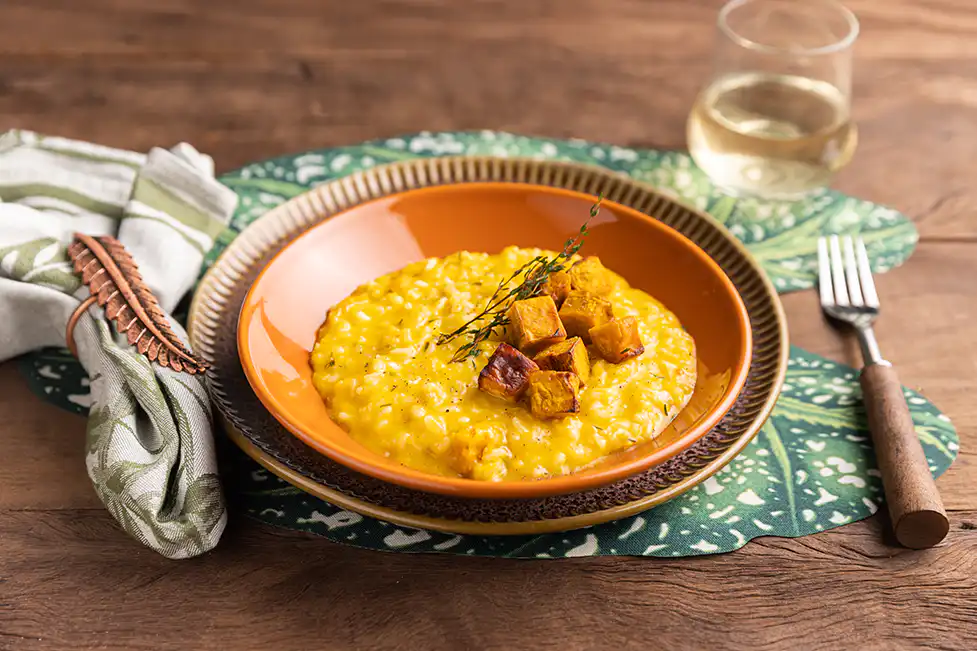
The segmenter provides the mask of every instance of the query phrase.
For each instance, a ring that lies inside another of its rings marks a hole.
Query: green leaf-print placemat
[[[797,537],[841,526],[871,516],[882,504],[882,490],[860,400],[860,389],[855,372],[850,368],[792,346],[785,388],[772,416],[751,444],[718,474],[688,492],[640,515],[572,532],[534,536],[508,537],[459,536],[404,528],[346,511],[305,493],[267,472],[225,440],[223,481],[230,489],[229,502],[254,518],[275,525],[312,532],[337,542],[386,551],[435,552],[521,558],[555,558],[609,554],[666,557],[699,555],[733,551],[758,536]],[[958,438],[950,420],[917,392],[904,390],[932,472],[939,476],[950,466],[958,451]],[[64,380],[75,381],[79,367],[66,359],[31,370],[32,376],[46,378],[45,388]],[[49,395],[54,402],[82,414],[86,411],[84,401],[58,388]]]
[[[533,536],[460,536],[400,527],[348,512],[306,494],[259,468],[242,453],[235,454],[236,468],[229,480],[242,506],[256,519],[290,528],[314,532],[333,540],[371,549],[533,558],[555,558],[614,554],[665,557],[700,555],[732,551],[759,536],[797,537],[841,526],[871,516],[882,504],[882,489],[860,401],[860,387],[854,370],[792,346],[785,389],[773,415],[750,445],[719,473],[685,494],[636,516],[571,532]],[[933,474],[945,472],[957,454],[958,440],[950,420],[920,395],[907,389],[906,395]]]
[[[599,165],[635,178],[712,214],[751,249],[781,293],[813,287],[815,281],[817,236],[826,233],[863,235],[876,271],[885,271],[902,263],[911,253],[919,236],[910,220],[895,210],[828,190],[820,191],[799,202],[772,203],[753,199],[733,199],[717,191],[685,152],[627,148],[578,140],[554,140],[485,131],[467,132],[423,133],[271,159],[250,165],[220,178],[242,197],[232,225],[237,231],[271,208],[317,184],[384,163],[412,158],[457,155],[486,155],[560,160]]]
[[[457,536],[402,528],[338,509],[277,479],[230,445],[225,446],[231,502],[260,521],[313,532],[337,541],[373,549],[536,558],[615,554],[658,556],[685,556],[731,551],[757,536],[801,536],[869,517],[881,504],[881,487],[865,426],[858,383],[853,370],[793,347],[786,385],[772,417],[749,447],[720,473],[692,491],[636,517],[573,532],[531,537],[491,537]],[[883,272],[909,257],[918,239],[913,225],[899,212],[826,190],[794,204],[767,204],[752,200],[733,200],[715,191],[686,153],[631,149],[576,140],[556,141],[495,132],[416,134],[257,162],[220,178],[242,199],[231,224],[205,262],[206,268],[241,229],[273,207],[315,185],[381,163],[413,157],[470,154],[547,158],[598,164],[640,179],[710,212],[749,246],[782,293],[813,286],[815,243],[821,233],[860,233],[866,239],[875,269]],[[20,366],[35,393],[77,414],[87,412],[88,392],[84,371],[66,351],[51,349],[24,356]],[[912,413],[934,474],[945,472],[956,455],[958,440],[950,421],[923,397],[907,390]]]

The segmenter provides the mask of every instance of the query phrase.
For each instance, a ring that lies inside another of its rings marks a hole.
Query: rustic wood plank
[[[52,406],[33,394],[13,363],[0,365],[0,461],[0,509],[62,509],[103,508],[91,485],[86,472],[84,460],[85,419]]]
[[[961,457],[938,483],[951,516],[952,534],[937,550],[902,551],[885,538],[885,516],[797,540],[761,539],[725,556],[675,560],[608,558],[539,563],[379,553],[356,550],[235,518],[220,548],[200,559],[168,562],[129,539],[105,513],[88,482],[83,461],[84,420],[48,406],[30,394],[10,363],[0,370],[0,649],[308,648],[311,640],[323,648],[628,648],[833,649],[972,648],[977,635],[977,466],[977,337],[977,186],[971,134],[977,97],[977,6],[968,0],[848,0],[864,27],[856,52],[854,114],[861,136],[854,162],[837,178],[837,189],[900,209],[917,221],[923,243],[907,265],[878,279],[885,310],[879,340],[907,384],[919,389],[952,417],[961,434]],[[214,155],[220,171],[274,155],[414,131],[492,128],[556,137],[579,137],[636,146],[683,147],[686,113],[709,70],[717,0],[564,0],[452,2],[433,0],[235,0],[85,0],[5,0],[0,7],[0,130],[15,126],[141,150],[185,140]],[[785,297],[794,343],[842,361],[854,361],[852,344],[822,324],[812,292]]]
[[[17,0],[6,3],[0,33],[0,126],[19,126],[143,150],[185,139],[212,153],[223,171],[262,157],[419,130],[496,128],[557,137],[573,136],[624,144],[683,148],[685,116],[709,70],[716,2],[658,2],[578,0],[529,3],[438,3],[407,0],[378,4],[307,0],[282,6],[269,0],[201,5],[187,0],[162,4]],[[838,176],[838,189],[897,207],[922,221],[924,237],[977,239],[977,191],[964,171],[974,163],[968,136],[977,95],[977,65],[970,30],[977,21],[973,7],[962,0],[929,2],[863,0],[852,5],[862,18],[863,34],[856,49],[854,112],[861,138],[854,162]]]
[[[734,553],[714,557],[673,560],[610,558],[536,562],[368,552],[248,522],[235,523],[219,550],[198,559],[178,562],[167,561],[129,540],[103,511],[0,512],[0,540],[4,541],[0,573],[0,647],[22,650],[67,648],[132,649],[240,648],[429,649],[543,649],[645,648],[802,649],[971,649],[977,612],[977,529],[977,512],[966,512],[940,548],[921,552],[901,551],[882,544],[882,518],[798,540],[761,539]]]

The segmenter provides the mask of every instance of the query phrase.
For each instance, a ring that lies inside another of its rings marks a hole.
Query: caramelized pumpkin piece
[[[572,289],[586,291],[599,296],[605,296],[613,290],[613,279],[610,273],[596,256],[589,256],[574,265],[569,271]]]
[[[532,360],[510,345],[505,343],[500,343],[480,373],[478,379],[478,388],[488,394],[504,400],[514,401],[521,397],[527,388],[530,374],[539,369],[538,365]]]
[[[591,329],[607,322],[613,318],[612,303],[604,298],[583,290],[573,290],[569,294],[559,312],[559,316],[569,336],[581,337],[586,343],[590,341],[589,333]]]
[[[610,320],[606,323],[595,327],[590,330],[590,335],[594,345],[602,357],[607,361],[613,363],[619,363],[642,354],[644,350],[640,337],[636,319],[630,316]]]
[[[542,293],[551,297],[558,308],[562,305],[571,290],[571,280],[569,274],[564,271],[558,271],[549,275],[541,287]]]
[[[530,375],[528,394],[529,401],[532,414],[538,418],[545,419],[560,418],[579,412],[580,379],[576,374],[562,371],[536,371]]]
[[[549,345],[564,340],[566,336],[566,331],[561,321],[555,304],[552,298],[547,295],[537,297],[514,302],[506,312],[510,322],[509,328],[517,348],[528,355],[532,355]]]
[[[553,345],[545,349],[536,356],[533,361],[543,370],[564,371],[576,374],[580,379],[581,386],[586,384],[590,373],[590,363],[586,346],[580,337],[574,337]]]

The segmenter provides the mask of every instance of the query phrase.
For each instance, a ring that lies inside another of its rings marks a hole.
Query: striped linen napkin
[[[45,346],[63,346],[67,319],[89,292],[74,273],[66,251],[75,233],[116,236],[134,257],[143,278],[168,314],[195,282],[203,257],[230,218],[237,201],[235,194],[213,178],[213,160],[183,143],[170,150],[155,148],[147,155],[14,129],[0,136],[0,314],[0,362]],[[178,373],[149,362],[110,327],[101,309],[94,305],[79,319],[74,336],[80,360],[90,377],[91,402],[87,429],[86,466],[97,495],[126,532],[168,558],[194,557],[216,546],[226,523],[225,503],[218,479],[209,402],[202,377]],[[171,319],[174,331],[186,342],[186,333]]]

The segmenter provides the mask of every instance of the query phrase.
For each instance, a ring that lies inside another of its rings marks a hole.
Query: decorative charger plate
[[[773,409],[786,369],[788,351],[786,322],[775,289],[743,246],[714,219],[628,178],[600,168],[570,163],[482,157],[454,157],[411,160],[374,168],[321,185],[269,212],[238,235],[201,281],[190,310],[188,323],[192,346],[212,366],[207,375],[220,420],[231,439],[263,466],[296,486],[343,508],[406,526],[451,532],[487,535],[514,535],[573,529],[624,517],[652,507],[685,491],[716,473],[748,444]],[[265,410],[249,385],[239,361],[236,336],[237,318],[247,291],[265,264],[295,236],[324,219],[360,203],[416,188],[487,181],[543,185],[593,194],[601,192],[609,199],[649,215],[684,234],[716,260],[737,287],[750,315],[754,347],[748,379],[733,407],[716,427],[685,452],[647,471],[609,485],[577,493],[534,499],[469,499],[421,492],[362,475],[326,458],[299,441]]]

